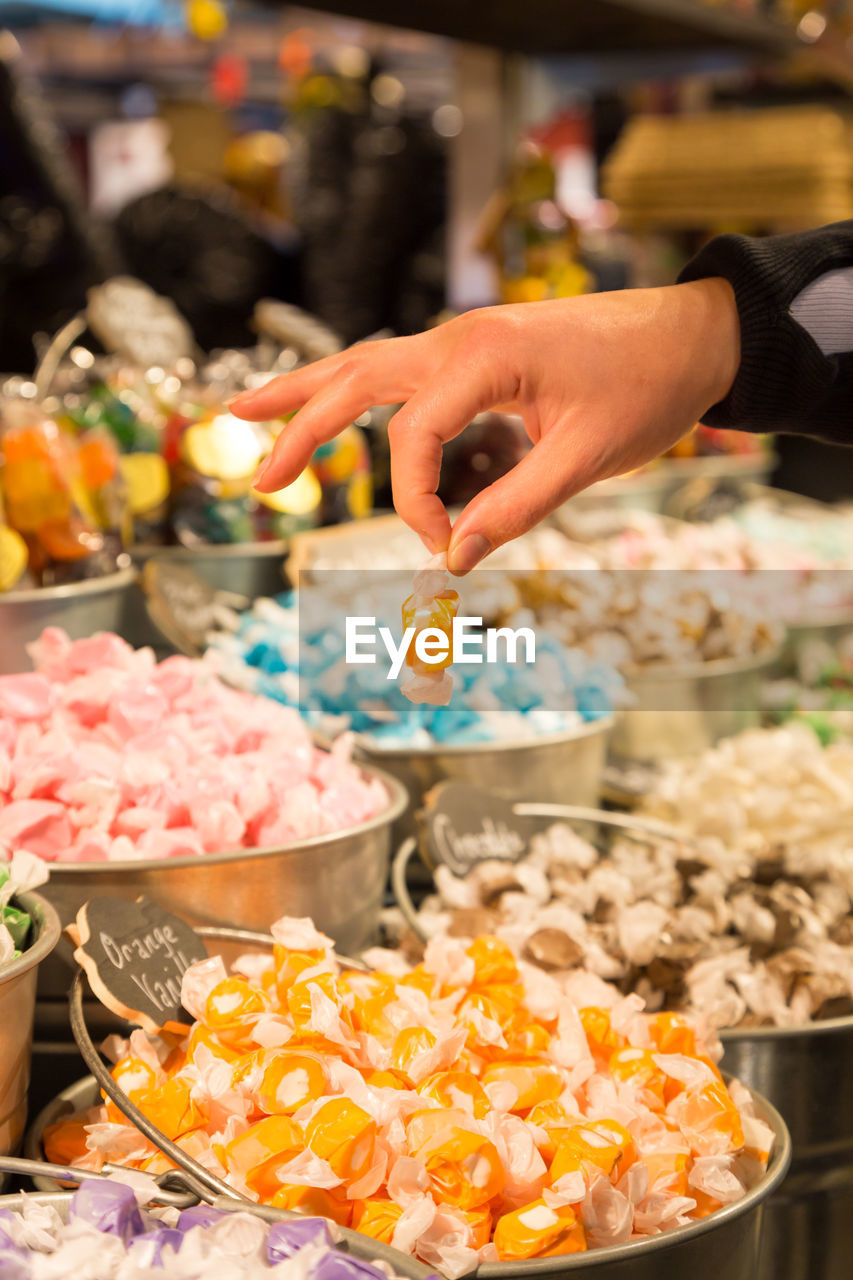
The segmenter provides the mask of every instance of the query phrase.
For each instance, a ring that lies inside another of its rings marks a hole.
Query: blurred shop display
[[[10,32],[0,31],[0,351],[0,367],[5,369],[28,368],[32,364],[34,334],[51,332],[73,313],[87,287],[117,266],[109,234],[99,234],[89,219],[61,145],[43,109],[36,86],[23,74],[19,45]]]
[[[298,257],[295,243],[275,243],[255,225],[234,196],[224,189],[209,191],[171,185],[145,194],[125,205],[113,223],[121,251],[129,270],[160,294],[172,299],[190,324],[202,348],[250,344],[253,336],[250,324],[252,309],[259,298],[270,295],[296,302],[300,294]]]
[[[312,68],[292,88],[293,193],[295,218],[303,240],[305,306],[351,343],[386,327],[401,332],[425,328],[444,302],[444,258],[441,234],[446,215],[446,146],[428,116],[408,104],[402,81],[379,66],[366,65],[360,74],[344,75],[322,67]]]
[[[841,112],[817,104],[758,111],[729,111],[680,116],[638,116],[630,121],[603,168],[603,192],[618,206],[621,225],[632,229],[713,230],[724,228],[748,231],[796,229],[826,224],[853,216],[853,155],[850,123]]]
[[[595,281],[579,260],[579,234],[557,199],[557,176],[552,158],[538,146],[530,142],[522,147],[502,189],[497,192],[484,211],[479,234],[479,249],[493,259],[498,276],[500,301],[510,303],[576,296],[592,290]]]
[[[25,585],[56,586],[115,571],[129,562],[126,553],[172,544],[190,548],[252,543],[281,543],[299,530],[369,515],[372,510],[371,458],[365,433],[355,424],[318,450],[310,466],[293,484],[268,496],[254,490],[253,479],[284,424],[283,420],[251,425],[227,413],[227,397],[340,344],[313,319],[273,301],[256,310],[255,323],[261,337],[254,348],[224,350],[202,357],[189,329],[174,308],[137,281],[120,277],[90,292],[86,313],[56,338],[32,381],[12,376],[0,388],[0,546],[4,560],[0,590]],[[94,354],[95,335],[111,354]],[[364,415],[364,425],[376,426],[372,415]]]

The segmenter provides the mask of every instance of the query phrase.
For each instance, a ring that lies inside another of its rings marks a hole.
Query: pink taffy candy
[[[202,665],[178,656],[157,665],[150,650],[134,650],[117,636],[103,633],[73,643],[58,629],[50,629],[31,647],[36,673],[0,678],[0,849],[9,854],[22,847],[51,860],[108,861],[184,856],[288,843],[357,824],[387,807],[388,797],[382,784],[368,781],[350,761],[350,742],[341,743],[332,754],[318,750],[297,711],[223,685]]]

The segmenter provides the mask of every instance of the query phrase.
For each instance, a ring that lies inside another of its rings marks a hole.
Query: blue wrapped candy
[[[609,717],[623,694],[625,684],[617,671],[566,645],[542,628],[537,629],[535,664],[454,664],[454,693],[448,706],[413,705],[401,691],[399,680],[389,680],[385,663],[347,665],[339,608],[303,607],[302,635],[299,630],[299,602],[295,591],[256,601],[251,611],[235,618],[233,631],[212,637],[206,660],[230,683],[297,708],[310,725],[332,736],[344,728],[368,736],[377,747],[415,749],[441,744],[460,746],[497,741],[523,741],[579,729],[583,723]],[[377,624],[391,625],[394,620],[377,617]]]

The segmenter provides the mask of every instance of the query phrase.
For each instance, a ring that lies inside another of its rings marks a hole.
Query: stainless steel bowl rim
[[[268,558],[282,557],[288,553],[290,544],[286,539],[266,540],[268,541],[215,544],[202,544],[196,547],[189,547],[180,545],[134,544],[128,550],[132,558],[139,560],[160,557],[176,560],[186,560],[190,562],[199,557],[213,557],[219,559],[225,559],[249,557]]]
[[[761,1116],[774,1131],[774,1148],[768,1168],[761,1179],[736,1203],[725,1206],[703,1219],[647,1239],[633,1241],[577,1254],[527,1260],[519,1263],[503,1262],[482,1264],[471,1274],[486,1280],[499,1280],[516,1273],[524,1276],[578,1270],[611,1264],[671,1247],[683,1241],[692,1240],[750,1211],[779,1187],[789,1168],[792,1153],[790,1136],[779,1111],[761,1095],[750,1089]],[[43,1109],[28,1132],[26,1139],[26,1152],[33,1158],[41,1158],[41,1132],[51,1110],[63,1095],[72,1107],[80,1109],[88,1105],[98,1105],[97,1081],[90,1075],[80,1079],[61,1093]],[[36,1185],[48,1185],[39,1181]]]
[[[553,746],[582,740],[594,735],[608,732],[613,726],[614,718],[610,716],[586,722],[578,728],[557,733],[539,735],[527,739],[483,741],[469,744],[434,744],[430,746],[412,747],[399,746],[385,748],[366,734],[355,734],[355,741],[358,747],[370,753],[372,758],[428,758],[439,755],[452,755],[489,754],[523,750],[529,748]]]
[[[812,1036],[828,1035],[840,1031],[853,1031],[853,1014],[789,1027],[768,1026],[749,1028],[719,1028],[718,1033],[723,1043],[753,1040],[787,1040]]]
[[[137,572],[132,566],[102,576],[85,579],[78,583],[13,590],[0,593],[0,611],[4,604],[34,604],[40,602],[71,599],[76,599],[82,596],[100,594],[129,586],[137,580]]]
[[[22,954],[20,958],[0,970],[0,986],[19,977],[38,964],[51,953],[61,937],[62,927],[58,915],[52,904],[40,894],[31,891],[15,894],[12,901],[30,914],[38,928],[38,937]],[[35,920],[36,911],[41,915],[41,922]]]
[[[800,619],[786,622],[787,630],[796,638],[798,633],[826,627],[838,628],[853,627],[853,608],[812,614],[808,619]]]
[[[664,679],[675,681],[687,679],[707,678],[756,670],[771,666],[781,654],[784,640],[781,636],[777,643],[761,653],[739,658],[713,659],[703,662],[655,666],[651,664],[644,666],[632,665],[621,668],[627,683],[639,683],[646,679],[658,681]],[[626,707],[622,711],[630,711],[632,707]]]
[[[381,781],[389,794],[390,804],[383,811],[360,823],[282,846],[244,849],[158,859],[110,860],[64,863],[60,861],[51,864],[51,875],[57,878],[67,875],[90,875],[94,872],[139,872],[141,868],[149,869],[178,870],[192,866],[209,865],[243,861],[255,858],[271,858],[321,847],[343,838],[361,835],[391,823],[402,814],[408,803],[408,795],[405,788],[399,780],[372,764],[356,761],[358,767],[373,778]]]

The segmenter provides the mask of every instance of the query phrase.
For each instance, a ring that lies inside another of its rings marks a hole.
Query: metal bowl
[[[783,675],[797,675],[801,668],[812,667],[835,655],[838,645],[853,633],[853,609],[812,618],[807,622],[788,625],[788,634],[777,664],[776,673]]]
[[[408,1280],[435,1280],[435,1273],[427,1266],[391,1247],[354,1231],[335,1226],[334,1236],[339,1246],[343,1245],[347,1253],[366,1262],[381,1261],[387,1264],[395,1274]],[[54,1190],[27,1196],[28,1202],[53,1207],[63,1220],[67,1219],[69,1205],[74,1192]],[[215,1201],[213,1207],[229,1212],[252,1210],[252,1205],[246,1206],[244,1202],[222,1198]],[[20,1211],[23,1206],[23,1195],[0,1196],[0,1210]],[[275,1210],[262,1214],[266,1221],[285,1220],[295,1215]],[[41,1180],[37,1178],[33,1180],[38,1184]]]
[[[162,547],[154,545],[138,544],[130,549],[134,563],[140,567],[152,558],[164,559],[191,569],[214,589],[254,599],[260,596],[274,596],[286,589],[283,566],[290,545],[285,539],[265,542],[207,545],[192,548],[179,546]]]
[[[790,1140],[782,1118],[773,1107],[757,1094],[755,1098],[761,1118],[772,1127],[775,1137],[774,1149],[766,1175],[743,1199],[698,1222],[649,1239],[573,1255],[537,1259],[526,1262],[481,1264],[472,1275],[486,1280],[511,1280],[515,1277],[595,1272],[596,1280],[683,1280],[685,1274],[700,1280],[754,1280],[761,1233],[763,1204],[785,1177],[790,1160]],[[41,1137],[46,1127],[68,1114],[100,1103],[96,1081],[90,1075],[69,1087],[43,1109],[27,1135],[26,1154],[30,1159],[43,1159]],[[51,1179],[35,1178],[36,1185],[44,1191],[56,1191],[56,1183]]]
[[[20,893],[13,901],[31,915],[37,935],[18,960],[5,967],[0,976],[0,1153],[11,1154],[17,1149],[25,1132],[37,977],[38,969],[55,947],[60,937],[60,922],[54,909],[42,895],[35,893]]]
[[[402,783],[409,793],[409,808],[395,825],[393,835],[397,843],[415,831],[415,813],[422,807],[425,794],[440,781],[451,780],[471,783],[510,799],[594,805],[599,797],[608,736],[613,724],[612,718],[602,718],[569,732],[538,737],[521,743],[498,741],[463,745],[437,744],[431,747],[385,749],[371,744],[363,736],[357,739],[357,751],[375,765],[379,765]]]
[[[848,1067],[853,1057],[853,1015],[790,1029],[772,1027],[722,1030],[723,1068],[779,1109],[789,1127],[793,1153],[792,1172],[764,1208],[766,1228],[763,1233],[761,1257],[755,1272],[756,1280],[849,1280],[849,1261],[853,1247],[853,1075]],[[666,837],[689,844],[692,839],[676,828],[641,816],[556,806],[518,804],[515,811],[530,817],[573,822],[593,841],[595,828],[613,830],[635,839]],[[410,929],[423,941],[427,941],[407,886],[407,868],[415,852],[415,842],[409,839],[397,850],[392,867],[392,885],[398,905]]]
[[[267,932],[270,922],[284,915],[311,917],[342,951],[356,951],[368,942],[376,927],[388,874],[392,823],[405,811],[407,800],[405,790],[393,776],[367,765],[362,772],[385,785],[390,803],[381,813],[353,827],[276,848],[255,849],[155,860],[53,864],[45,895],[57,910],[63,927],[75,920],[78,910],[93,896],[112,895],[132,901],[142,894],[194,925],[232,926]],[[68,969],[72,962],[70,943],[63,942],[55,963],[39,987],[40,999],[64,998],[68,988]]]
[[[610,745],[611,755],[617,759],[648,762],[700,754],[720,740],[761,723],[761,686],[778,660],[779,648],[773,648],[762,654],[747,658],[713,660],[708,662],[645,668],[633,667],[623,672],[628,690],[634,697],[634,705],[617,713]]]
[[[795,1028],[732,1029],[720,1033],[724,1048],[723,1065],[750,1087],[765,1093],[782,1112],[790,1129],[793,1151],[792,1169],[780,1192],[766,1205],[767,1229],[756,1280],[849,1280],[853,1247],[853,1072],[853,1015]]]
[[[724,455],[705,457],[665,459],[648,468],[635,473],[598,482],[568,502],[577,509],[582,506],[610,506],[662,513],[675,494],[687,483],[701,478],[728,479],[762,484],[766,482],[775,464],[773,454],[756,455]]]
[[[0,675],[32,670],[32,664],[27,653],[27,646],[38,638],[45,627],[54,626],[63,628],[72,639],[85,638],[99,631],[112,631],[121,634],[129,597],[135,587],[136,571],[126,567],[111,574],[73,584],[4,592],[0,594]]]

